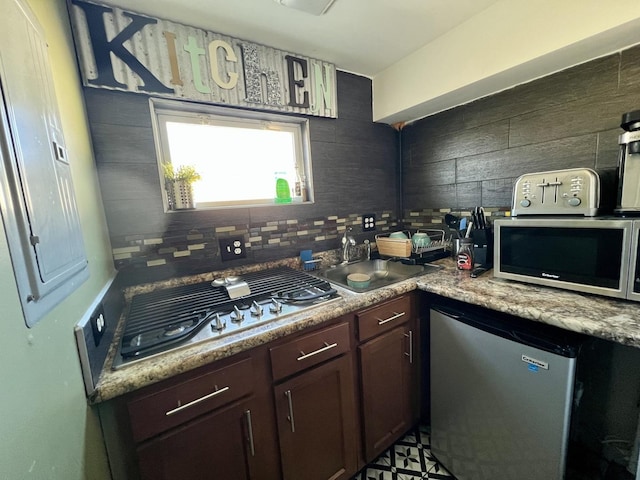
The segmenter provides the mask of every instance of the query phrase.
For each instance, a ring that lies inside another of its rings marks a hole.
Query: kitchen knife
[[[485,214],[483,207],[479,207],[478,212],[478,216],[480,224],[480,228],[482,229],[486,229],[487,227],[486,219]]]
[[[475,207],[471,213],[472,217],[472,222],[476,229],[482,229],[481,224],[479,216],[479,207]]]

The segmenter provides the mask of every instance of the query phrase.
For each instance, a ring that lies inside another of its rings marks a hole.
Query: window
[[[151,99],[151,108],[160,174],[165,192],[165,209],[241,207],[312,202],[313,198],[308,127],[308,120],[303,118],[182,102]],[[189,175],[199,180],[193,182],[191,190],[185,193],[184,185],[173,182]]]

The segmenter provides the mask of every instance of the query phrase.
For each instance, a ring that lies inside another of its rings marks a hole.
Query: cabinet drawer
[[[151,394],[136,398],[129,402],[128,407],[134,440],[140,442],[170,428],[177,426],[204,413],[208,412],[251,393],[253,382],[253,369],[251,357],[238,362],[168,388]]]
[[[344,323],[309,334],[282,345],[270,349],[273,378],[277,380],[298,372],[324,361],[342,354],[350,350],[349,329],[348,323]]]
[[[358,329],[358,339],[362,341],[389,330],[410,320],[413,316],[412,305],[412,297],[409,295],[404,295],[378,305],[367,310],[361,311],[356,314]]]

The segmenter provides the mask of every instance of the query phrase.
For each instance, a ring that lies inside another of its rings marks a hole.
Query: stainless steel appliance
[[[127,308],[125,328],[114,363],[114,368],[173,349],[189,346],[195,343],[216,339],[295,314],[339,298],[338,293],[328,282],[300,271],[283,267],[269,270],[248,273],[236,278],[179,286],[155,291],[134,296]]]
[[[443,306],[435,306],[430,312],[431,449],[438,461],[459,480],[564,480],[576,360],[581,337],[543,324],[534,328],[513,317],[503,318],[497,314],[473,314]]]
[[[517,218],[494,220],[494,276],[507,279],[583,292],[640,301],[640,272],[638,268],[638,235],[640,221],[615,217],[597,217],[600,199],[600,182],[597,172],[587,168],[578,168],[526,174],[518,178],[514,187],[512,216]]]
[[[623,114],[620,126],[626,131],[619,136],[618,142],[620,146],[618,162],[618,205],[616,209],[616,213],[623,214],[636,215],[640,214],[640,110],[637,110]]]
[[[494,276],[507,279],[595,294],[640,301],[640,273],[638,256],[640,220],[636,220],[607,217],[585,218],[545,217],[533,218],[502,219],[494,221]]]
[[[600,180],[598,175],[594,170],[586,168],[578,168],[531,173],[520,176],[516,181],[513,196],[512,216],[531,215],[563,215],[596,216],[600,203]]]

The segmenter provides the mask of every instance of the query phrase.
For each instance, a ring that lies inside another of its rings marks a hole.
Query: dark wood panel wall
[[[603,187],[603,204],[605,208],[615,207],[615,190],[619,127],[622,114],[640,108],[640,47],[589,62],[418,121],[405,127],[402,132],[402,181],[405,219],[411,212],[448,208],[460,212],[477,205],[507,210],[511,207],[513,185],[519,175],[531,172],[580,167],[594,168],[600,175]]]
[[[309,117],[316,204],[305,205],[164,213],[147,96],[87,88],[85,94],[100,182],[116,266],[134,280],[159,278],[232,266],[220,262],[217,240],[224,236],[243,236],[248,246],[248,258],[242,262],[266,261],[298,254],[301,249],[324,250],[338,248],[339,236],[346,225],[353,227],[360,241],[373,236],[360,233],[360,215],[374,212],[381,221],[378,232],[395,227],[399,215],[405,219],[405,227],[418,228],[442,221],[442,208],[461,212],[479,204],[499,214],[510,208],[513,185],[518,175],[536,171],[580,167],[593,168],[602,176],[604,208],[615,206],[615,185],[620,117],[623,113],[640,108],[640,46],[583,64],[406,125],[399,136],[390,126],[372,123],[370,79],[338,71],[338,119]]]
[[[339,238],[345,226],[352,226],[359,242],[373,235],[361,233],[361,214],[376,213],[381,225],[387,228],[396,223],[398,151],[399,134],[389,126],[372,122],[371,81],[366,78],[338,71],[338,119],[309,117],[315,197],[315,204],[164,213],[148,99],[145,95],[86,88],[85,95],[101,189],[116,266],[136,281],[222,268],[242,262],[266,261],[299,254],[302,249],[317,251],[338,248]],[[217,240],[224,236],[242,236],[249,247],[247,259],[221,264]]]

